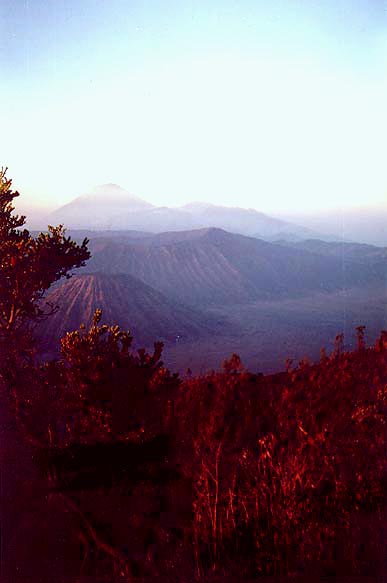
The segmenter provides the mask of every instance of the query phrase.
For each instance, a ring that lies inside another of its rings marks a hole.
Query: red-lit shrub
[[[386,535],[385,522],[387,474],[385,451],[386,442],[387,354],[382,335],[375,350],[362,348],[359,352],[335,354],[333,360],[324,359],[321,364],[299,368],[288,373],[266,377],[252,375],[245,371],[217,373],[186,381],[181,390],[179,409],[183,434],[192,436],[192,462],[190,466],[194,488],[193,542],[195,550],[197,573],[202,575],[214,570],[221,575],[245,576],[306,574],[311,575],[375,575],[385,568]]]

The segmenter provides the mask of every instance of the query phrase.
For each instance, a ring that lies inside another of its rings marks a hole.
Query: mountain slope
[[[352,260],[359,261],[369,261],[370,259],[377,260],[387,257],[387,247],[382,247],[369,244],[359,243],[354,243],[342,241],[338,242],[329,242],[322,240],[312,239],[294,243],[293,246],[297,248],[306,250],[328,256],[344,256]],[[288,241],[283,244],[289,245]]]
[[[209,317],[170,300],[159,292],[130,275],[117,274],[113,275],[96,273],[77,275],[56,286],[46,297],[46,301],[59,306],[58,312],[39,325],[38,334],[46,348],[50,349],[68,331],[76,329],[83,323],[87,325],[91,322],[95,309],[100,308],[103,312],[103,321],[113,324],[117,323],[123,328],[131,331],[137,344],[151,345],[154,341],[159,339],[171,342],[196,339],[216,333],[227,326],[222,318]]]
[[[367,283],[374,273],[367,266],[349,263],[344,271],[340,258],[324,256],[301,249],[287,247],[244,236],[232,234],[218,229],[204,229],[187,232],[165,233],[144,239],[123,240],[100,238],[91,241],[92,258],[88,263],[88,270],[110,273],[125,272],[138,278],[178,301],[198,306],[243,303],[264,299],[301,296],[316,291],[328,291]]]
[[[372,273],[382,281],[387,271],[387,247],[380,247],[372,245],[358,243],[340,242],[335,243],[318,240],[304,240],[293,244],[287,241],[279,241],[278,243],[286,246],[305,250],[328,257],[334,257],[340,259],[343,265],[352,264],[358,264],[361,266],[367,266]]]

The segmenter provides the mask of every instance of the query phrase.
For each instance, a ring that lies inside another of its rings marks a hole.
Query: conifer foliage
[[[44,316],[46,312],[40,301],[47,289],[56,281],[64,276],[68,277],[72,269],[83,265],[90,255],[87,246],[86,238],[81,245],[77,245],[70,237],[66,237],[65,232],[62,226],[54,227],[50,226],[47,233],[41,233],[37,238],[33,237],[27,229],[23,228],[26,217],[14,214],[13,200],[20,195],[17,191],[12,190],[12,181],[6,177],[6,169],[2,168],[0,172],[0,334],[7,334],[25,324],[27,319],[32,321]]]

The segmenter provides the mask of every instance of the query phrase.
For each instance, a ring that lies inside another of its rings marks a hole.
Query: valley
[[[356,325],[366,325],[370,342],[387,324],[387,301],[386,284],[387,260],[386,249],[369,245],[308,240],[297,242],[278,241],[273,243],[212,228],[155,234],[133,231],[101,232],[69,231],[78,241],[85,235],[90,237],[91,260],[72,279],[55,285],[46,300],[60,307],[57,314],[41,324],[38,330],[46,356],[65,333],[91,321],[95,308],[103,309],[103,320],[130,330],[136,347],[152,347],[154,341],[161,340],[165,343],[163,360],[170,369],[184,373],[188,367],[195,373],[219,368],[223,360],[236,351],[248,369],[267,373],[283,369],[287,358],[297,363],[305,357],[316,360],[323,345],[330,351],[336,334],[343,332],[348,348],[352,346]]]
[[[387,248],[346,240],[335,230],[337,237],[331,236],[325,227],[323,236],[316,230],[301,226],[301,222],[280,219],[254,210],[195,202],[178,207],[155,206],[114,184],[104,184],[53,211],[47,218],[50,223],[65,223],[70,237],[79,242],[87,236],[92,258],[69,280],[55,285],[49,292],[47,300],[60,308],[56,314],[39,325],[37,331],[44,355],[57,354],[60,337],[83,324],[90,324],[95,308],[103,309],[103,322],[118,324],[134,336],[133,346],[151,348],[154,341],[162,340],[165,345],[163,358],[168,367],[183,374],[188,367],[195,373],[219,368],[223,360],[235,352],[240,355],[245,366],[265,373],[281,370],[287,358],[297,363],[304,358],[318,360],[321,346],[331,349],[336,335],[343,332],[348,349],[352,346],[356,325],[366,325],[370,342],[387,324]]]
[[[219,307],[209,313],[220,315],[227,315],[231,324],[238,325],[242,333],[235,335],[225,333],[211,338],[165,346],[163,359],[172,370],[178,370],[183,373],[188,367],[195,373],[203,373],[209,369],[219,370],[223,360],[235,352],[239,354],[245,367],[256,372],[269,373],[284,370],[286,359],[291,359],[296,366],[304,357],[314,362],[319,360],[321,347],[326,347],[328,353],[332,352],[335,336],[343,331],[346,349],[352,349],[355,345],[355,328],[360,325],[366,325],[367,342],[373,343],[382,329],[387,329],[387,292],[384,284],[377,287],[353,288],[348,290],[329,293],[316,293],[305,298],[262,301],[248,304],[234,305],[230,311]]]

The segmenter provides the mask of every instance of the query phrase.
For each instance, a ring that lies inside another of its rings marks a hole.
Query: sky
[[[387,0],[174,0],[2,0],[0,4],[0,86],[2,105],[0,109],[0,165],[5,165],[25,204],[60,205],[102,183],[113,182],[156,205],[178,206],[196,200],[273,212],[306,212],[387,201]]]

